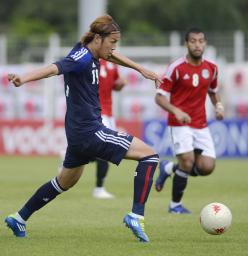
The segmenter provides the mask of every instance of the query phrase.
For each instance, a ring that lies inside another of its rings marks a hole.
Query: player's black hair
[[[199,34],[199,33],[203,33],[204,35],[204,37],[206,37],[204,32],[202,31],[204,30],[200,30],[202,29],[195,27],[191,27],[193,28],[188,29],[185,34],[185,40],[187,43],[189,39],[189,35],[192,33]]]

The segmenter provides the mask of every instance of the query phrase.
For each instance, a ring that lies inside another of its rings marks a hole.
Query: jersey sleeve
[[[208,90],[210,92],[214,92],[215,94],[218,90],[218,70],[217,66],[214,66],[213,69],[213,78],[211,82]]]
[[[156,91],[159,94],[163,94],[161,95],[167,96],[169,95],[176,81],[178,76],[178,72],[176,68],[173,68],[173,66],[169,66],[166,71],[164,78],[161,80],[163,81],[159,87]]]
[[[82,50],[72,53],[71,53],[66,57],[61,60],[54,63],[56,65],[57,65],[59,72],[59,74],[63,74],[71,72],[76,72],[83,71],[87,65],[90,59],[90,57],[87,49],[80,49]]]

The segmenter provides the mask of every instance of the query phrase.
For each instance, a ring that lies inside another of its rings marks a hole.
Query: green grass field
[[[4,219],[7,215],[18,210],[38,187],[56,175],[58,162],[57,158],[37,157],[0,157],[1,174],[0,183],[0,256],[41,256],[96,255],[105,256],[132,255],[165,256],[169,255],[178,256],[211,256],[215,255],[232,256],[248,255],[247,239],[248,221],[248,167],[247,160],[218,160],[215,173],[209,177],[199,178],[190,178],[188,189],[185,195],[184,204],[193,211],[193,215],[185,216],[172,215],[167,212],[167,207],[170,200],[171,180],[168,180],[167,186],[161,193],[157,193],[153,186],[146,208],[146,230],[151,242],[146,244],[137,241],[129,229],[125,228],[122,222],[122,217],[131,210],[133,187],[133,174],[136,163],[131,161],[125,161],[117,168],[112,165],[106,184],[107,189],[116,195],[116,199],[110,200],[96,200],[91,197],[93,187],[95,180],[95,164],[90,164],[85,171],[83,176],[77,185],[70,192],[65,193],[31,217],[27,225],[28,238],[20,239],[13,236],[11,231],[5,226]],[[213,201],[221,202],[229,206],[233,215],[233,222],[229,231],[221,236],[215,236],[209,235],[202,230],[199,223],[199,214],[202,207]]]

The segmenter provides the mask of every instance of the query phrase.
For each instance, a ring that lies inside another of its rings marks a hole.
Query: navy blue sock
[[[135,172],[134,185],[134,194],[132,212],[136,214],[144,216],[144,212],[145,204],[147,200],[152,184],[153,180],[153,176],[156,168],[159,161],[159,157],[156,153],[155,155],[148,156],[140,160]]]
[[[65,191],[60,186],[57,180],[57,178],[53,179],[47,183],[41,186],[26,203],[20,211],[18,212],[21,217],[26,221],[33,213],[41,208],[54,199],[56,196]]]
[[[179,164],[173,164],[173,167],[172,170],[174,174],[175,172],[179,167]]]
[[[201,171],[198,167],[197,169],[197,166],[194,164],[191,170],[190,175],[195,177],[198,176],[203,176]]]
[[[172,201],[175,202],[180,202],[183,196],[184,191],[187,185],[188,175],[184,172],[180,170],[176,170],[176,171],[173,178],[172,195]]]
[[[96,186],[98,187],[102,187],[104,182],[104,180],[107,174],[109,165],[108,162],[103,160],[98,159],[96,160],[97,164],[96,181]]]

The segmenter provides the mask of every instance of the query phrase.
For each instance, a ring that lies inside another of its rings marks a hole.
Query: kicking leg
[[[64,168],[59,175],[51,180],[40,187],[26,203],[17,213],[10,215],[5,219],[7,226],[12,229],[13,233],[18,237],[26,237],[26,222],[34,212],[40,209],[57,197],[60,194],[72,187],[78,181],[81,176],[83,169],[82,167],[76,167],[78,168],[68,169]]]
[[[148,242],[149,239],[145,232],[144,227],[144,218],[145,204],[148,198],[152,184],[153,180],[153,176],[156,168],[159,161],[159,156],[154,152],[152,148],[151,148],[142,141],[136,138],[134,138],[126,156],[127,159],[134,159],[139,161],[138,165],[135,172],[134,183],[134,192],[133,201],[132,212],[128,214],[124,217],[124,222],[126,226],[130,228],[138,239],[143,242]]]

